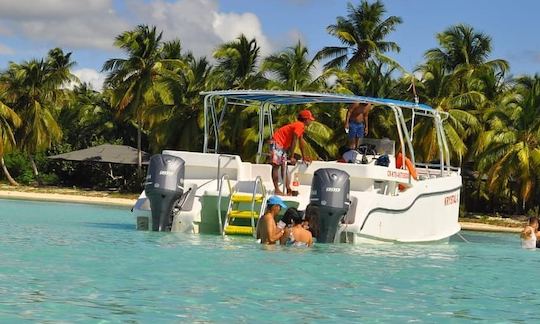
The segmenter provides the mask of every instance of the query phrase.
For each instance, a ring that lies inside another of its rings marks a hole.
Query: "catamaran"
[[[443,127],[447,114],[421,103],[341,94],[282,91],[249,90],[203,91],[204,101],[204,140],[202,152],[166,150],[151,159],[144,189],[133,209],[138,229],[145,230],[197,233],[213,233],[225,235],[254,235],[257,221],[264,212],[267,199],[274,191],[270,164],[259,163],[265,156],[264,145],[273,132],[272,112],[285,106],[294,106],[322,104],[333,109],[339,104],[366,103],[392,110],[398,135],[396,139],[361,139],[358,158],[348,163],[333,161],[315,161],[286,166],[298,195],[282,197],[288,206],[303,210],[309,205],[319,207],[317,242],[337,243],[341,242],[354,243],[387,241],[396,242],[425,242],[446,240],[460,230],[458,219],[461,182],[460,168],[451,166],[448,145]],[[239,155],[220,154],[220,131],[224,117],[232,105],[258,107],[258,149],[255,163],[243,161]],[[416,161],[412,138],[415,118],[431,117],[438,144],[438,162],[425,163]],[[396,141],[400,153],[396,155]]]

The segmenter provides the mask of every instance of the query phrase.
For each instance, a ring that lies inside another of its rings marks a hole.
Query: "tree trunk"
[[[30,153],[29,157],[33,171],[35,177],[38,184],[39,185],[41,185],[41,182],[39,178],[39,173],[37,167],[37,166],[32,155]]]
[[[11,176],[5,164],[3,156],[0,159],[0,163],[2,167],[4,173],[7,179],[10,184],[10,185],[15,186],[19,186],[19,185]]]
[[[138,166],[137,170],[138,176],[141,176],[142,172],[142,153],[141,148],[142,144],[141,123],[139,119],[137,127],[137,145],[138,157],[137,166]]]

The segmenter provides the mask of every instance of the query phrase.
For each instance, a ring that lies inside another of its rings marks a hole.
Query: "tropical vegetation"
[[[141,160],[138,169],[131,166],[112,166],[104,164],[82,164],[49,160],[47,156],[106,143],[136,146],[140,152],[156,153],[163,149],[200,150],[202,146],[202,91],[225,89],[271,89],[334,92],[419,101],[448,114],[445,130],[449,143],[453,164],[462,167],[464,179],[463,208],[470,211],[519,213],[540,207],[540,74],[512,77],[508,61],[492,57],[493,39],[471,26],[462,24],[451,25],[435,36],[439,46],[425,50],[424,60],[412,71],[405,71],[392,56],[401,47],[387,38],[403,23],[401,17],[387,14],[383,1],[361,1],[348,4],[344,11],[326,30],[337,42],[312,53],[300,41],[268,56],[262,56],[258,40],[242,35],[216,47],[211,58],[197,57],[181,46],[181,40],[163,41],[161,32],[154,26],[140,25],[117,36],[114,43],[123,53],[123,57],[108,59],[102,66],[107,75],[102,92],[95,91],[87,84],[81,84],[70,72],[75,63],[61,48],[50,49],[46,57],[22,62],[11,62],[0,71],[0,163],[3,171],[1,177],[13,185],[33,183],[104,188],[117,187],[124,190],[139,191],[141,186]],[[255,107],[233,107],[222,122],[221,151],[239,153],[246,160],[254,160],[257,140],[257,112]],[[345,134],[341,130],[346,106],[333,109],[313,108],[318,120],[309,128],[306,137],[310,154],[321,159],[335,159],[339,143],[345,143]],[[436,135],[427,123],[419,120],[413,125],[418,158],[429,161],[437,158]],[[387,110],[376,107],[370,117],[370,136],[395,138],[393,119]],[[293,108],[277,111],[273,121],[278,126],[296,118]],[[324,66],[323,72],[317,73],[319,64]]]

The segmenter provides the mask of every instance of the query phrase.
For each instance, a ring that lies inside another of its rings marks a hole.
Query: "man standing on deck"
[[[363,138],[364,136],[368,134],[368,114],[372,107],[371,103],[358,103],[358,102],[350,105],[347,112],[344,125],[345,131],[348,132],[349,138],[349,148],[354,149],[358,147],[359,142],[359,138]]]
[[[280,168],[281,166],[281,172],[285,174],[285,180],[287,192],[287,195],[292,194],[288,173],[286,169],[286,164],[287,156],[290,156],[290,162],[293,166],[296,162],[296,159],[293,154],[295,150],[296,144],[298,141],[303,161],[310,163],[311,159],[305,155],[304,143],[303,135],[306,127],[315,119],[310,110],[303,110],[298,113],[297,121],[286,125],[276,130],[270,143],[270,155],[272,166],[272,178],[276,195],[285,195],[279,188],[278,181]]]

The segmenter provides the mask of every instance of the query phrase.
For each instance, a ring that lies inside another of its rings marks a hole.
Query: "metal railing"
[[[259,185],[262,197],[261,202],[260,210],[259,211],[258,218],[259,220],[262,215],[261,215],[264,211],[265,204],[266,200],[266,193],[262,180],[261,176],[257,176],[255,180],[255,181],[252,192],[251,213],[251,224],[254,238],[256,235],[255,224],[254,215],[256,195],[257,191],[257,185]]]
[[[216,181],[217,179],[217,189],[218,191],[221,185],[221,162],[222,158],[226,158],[230,161],[236,158],[236,156],[227,154],[220,154],[218,157],[218,163]]]
[[[227,217],[225,220],[225,224],[223,224],[222,218],[221,207],[222,191],[223,187],[222,185],[224,180],[227,180],[227,182],[229,189],[229,194],[233,193],[232,192],[232,188],[230,182],[229,176],[225,173],[220,179],[218,189],[218,198],[217,205],[218,215],[218,219],[220,230],[220,234],[224,236],[224,227],[226,226],[227,222]],[[227,210],[230,210],[231,200],[229,200],[229,205]]]

